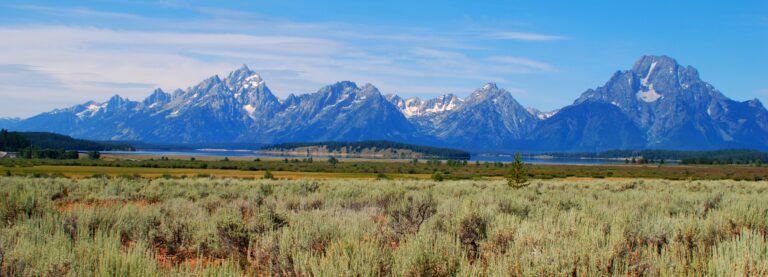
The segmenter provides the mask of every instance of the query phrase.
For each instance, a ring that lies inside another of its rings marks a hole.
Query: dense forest
[[[27,148],[31,146],[31,143],[29,139],[17,132],[10,132],[4,129],[0,130],[0,151],[15,152],[21,149]]]
[[[67,136],[52,133],[36,132],[12,132],[2,129],[0,132],[0,151],[7,152],[18,152],[18,157],[25,159],[79,159],[79,151],[88,151],[88,157],[92,159],[97,158],[101,155],[98,151],[107,150],[134,150],[131,145],[118,144],[100,143],[91,141],[75,139]]]
[[[272,145],[261,148],[261,150],[278,150],[283,151],[303,147],[325,147],[332,152],[339,151],[344,148],[351,152],[359,152],[365,149],[401,149],[421,153],[428,156],[457,159],[470,159],[470,153],[466,151],[447,148],[442,148],[410,144],[388,141],[371,141],[349,142],[338,142],[333,141],[329,142],[288,143],[284,143]]]
[[[677,160],[681,164],[759,164],[768,163],[768,153],[756,150],[742,149],[725,149],[723,150],[701,151],[656,150],[615,150],[599,152],[565,153],[542,153],[538,155],[549,155],[557,157],[572,158],[577,158],[634,159],[648,161]]]
[[[134,147],[129,144],[123,143],[99,142],[77,139],[65,135],[43,132],[24,132],[19,133],[31,142],[31,146],[40,149],[60,149],[86,151],[107,151],[114,150],[131,151],[135,150]]]
[[[28,147],[19,150],[18,155],[19,158],[30,159],[78,159],[79,155],[78,151],[74,150],[68,150],[58,149],[54,150],[50,149],[40,149],[32,147]]]

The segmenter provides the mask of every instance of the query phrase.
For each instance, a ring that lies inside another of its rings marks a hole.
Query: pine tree
[[[328,163],[329,163],[334,166],[339,162],[338,159],[332,156],[328,159]]]
[[[515,160],[511,165],[511,169],[507,177],[507,184],[511,187],[517,189],[525,187],[529,185],[527,178],[527,172],[526,165],[522,161],[522,156],[518,151],[515,155]]]

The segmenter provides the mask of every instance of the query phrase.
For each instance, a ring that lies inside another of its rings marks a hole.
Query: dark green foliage
[[[89,151],[88,154],[88,158],[92,160],[96,160],[100,159],[100,155],[101,155],[99,151]]]
[[[30,148],[31,144],[29,140],[18,132],[9,132],[3,128],[0,132],[0,151],[6,151],[15,152],[25,148]]]
[[[263,177],[265,179],[274,179],[274,177],[271,171],[270,170],[266,170]]]
[[[333,157],[328,158],[327,162],[330,164],[335,165],[340,161],[336,158],[332,156]]]
[[[49,149],[39,149],[31,147],[28,148],[20,149],[18,154],[19,158],[30,159],[53,159],[57,160],[70,159],[78,159],[79,155],[77,151],[66,151],[62,149],[55,150]]]
[[[465,160],[456,160],[450,159],[446,161],[446,164],[450,167],[460,167],[466,165],[467,161]]]
[[[92,151],[108,151],[112,150],[131,151],[135,150],[133,146],[124,143],[110,142],[99,142],[77,139],[65,135],[43,132],[21,132],[19,134],[28,139],[33,147],[46,149],[62,149],[69,150]]]
[[[444,180],[445,178],[445,176],[440,172],[434,172],[431,177],[432,180],[435,181],[440,182]]]
[[[437,159],[431,159],[427,161],[427,165],[432,166],[440,166],[442,163],[442,161]]]
[[[522,157],[519,152],[515,154],[515,161],[511,164],[511,168],[508,176],[507,177],[507,183],[509,187],[516,188],[520,188],[524,187],[528,185],[528,178],[526,166],[522,161]]]

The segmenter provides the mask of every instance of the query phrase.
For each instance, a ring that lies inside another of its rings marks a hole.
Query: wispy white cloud
[[[16,76],[4,77],[0,66],[0,98],[22,101],[24,97],[43,98],[48,101],[20,110],[3,109],[3,115],[27,116],[59,107],[81,103],[87,100],[103,100],[116,93],[134,99],[140,99],[148,95],[153,86],[169,90],[191,86],[214,74],[224,75],[244,62],[262,75],[274,93],[283,97],[289,94],[310,92],[335,81],[348,80],[376,85],[384,93],[427,96],[445,93],[466,94],[489,80],[505,85],[511,75],[554,71],[554,65],[520,56],[484,57],[486,45],[477,42],[477,34],[472,32],[444,34],[413,28],[386,28],[375,30],[330,22],[308,23],[265,18],[261,15],[225,10],[207,12],[208,17],[178,21],[127,13],[117,13],[86,9],[61,9],[32,5],[14,7],[38,13],[120,18],[126,22],[141,24],[142,28],[112,28],[69,25],[0,26],[0,37],[14,38],[0,43],[0,61],[5,64],[26,65],[28,70],[23,77]],[[11,82],[33,82],[36,78],[38,83],[15,89],[10,88]],[[195,8],[170,1],[167,5],[183,9]],[[507,88],[520,94],[523,89]]]
[[[23,5],[7,5],[8,8],[20,10],[28,12],[33,12],[45,14],[53,16],[82,17],[80,16],[99,17],[113,19],[120,19],[124,20],[126,19],[137,20],[146,19],[145,17],[134,14],[128,13],[104,11],[85,8],[58,8],[36,5],[27,4]]]
[[[525,68],[531,71],[543,71],[550,72],[555,70],[555,67],[553,65],[543,62],[527,58],[510,56],[493,56],[486,59],[489,62],[502,64],[519,67]]]
[[[497,32],[489,34],[489,37],[493,39],[509,40],[528,41],[550,41],[567,39],[567,37],[554,35],[542,34],[535,33],[517,32]]]

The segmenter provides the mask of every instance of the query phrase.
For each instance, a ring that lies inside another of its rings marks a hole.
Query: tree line
[[[408,150],[426,155],[426,156],[464,160],[470,159],[470,153],[466,151],[456,149],[435,147],[402,143],[389,141],[370,141],[348,142],[342,142],[330,141],[328,142],[309,142],[287,143],[281,143],[263,147],[262,150],[288,150],[303,147],[317,146],[318,147],[325,147],[332,152],[339,151],[345,148],[351,152],[360,152],[366,149],[401,149]]]
[[[31,146],[31,141],[17,132],[10,132],[3,128],[0,132],[0,151],[9,152],[16,152],[22,149],[27,148]]]
[[[768,163],[768,153],[759,150],[745,149],[730,149],[699,151],[675,150],[668,150],[648,149],[646,150],[613,150],[598,152],[591,152],[569,153],[556,152],[540,153],[542,155],[546,155],[564,158],[588,158],[625,159],[626,163],[635,163],[639,164],[654,163],[662,163],[670,161],[679,161],[680,164],[761,164]]]
[[[36,138],[45,137],[50,138],[50,136],[39,134],[47,134],[70,138],[61,142],[52,144],[63,147],[56,149],[38,147],[35,143],[26,136],[30,133],[9,132],[8,130],[2,129],[0,132],[0,151],[9,152],[18,152],[17,158],[28,159],[54,159],[58,160],[71,159],[79,159],[79,152],[76,150],[65,150],[64,146],[75,147],[79,144],[67,145],[66,141],[81,141],[64,136],[47,133],[36,133]],[[91,150],[87,154],[90,159],[100,159],[100,152]]]

